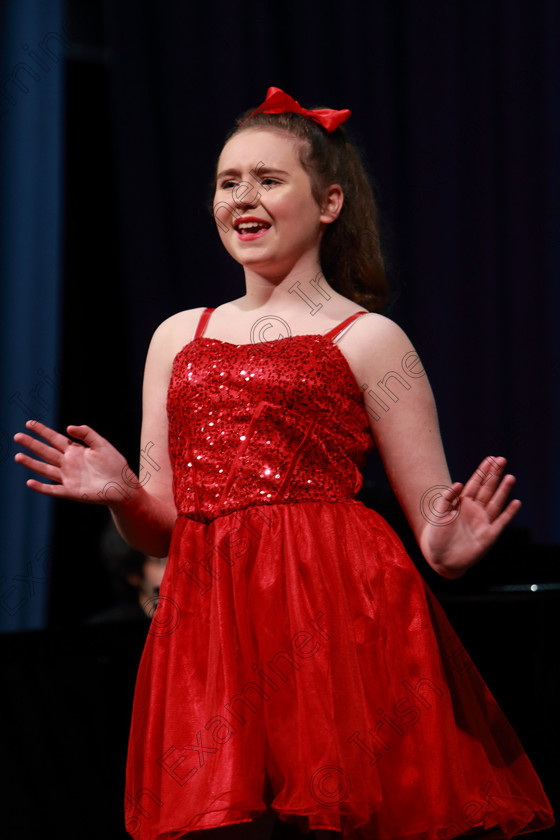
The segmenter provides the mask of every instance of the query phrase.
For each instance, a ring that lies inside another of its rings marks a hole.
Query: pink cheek
[[[213,210],[214,221],[215,221],[217,228],[221,235],[229,233],[232,229],[233,220],[232,215],[232,207],[227,206],[225,202],[219,202],[214,205]]]

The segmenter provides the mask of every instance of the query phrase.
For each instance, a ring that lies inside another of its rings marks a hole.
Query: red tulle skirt
[[[357,501],[343,503],[310,502],[256,506],[203,523],[180,516],[175,529],[157,611],[154,616],[139,671],[134,704],[126,783],[126,828],[138,840],[175,840],[192,831],[248,821],[272,808],[285,821],[297,821],[302,829],[329,828],[352,840],[444,840],[468,834],[499,838],[552,826],[552,811],[538,778],[519,741],[395,533],[380,516]]]

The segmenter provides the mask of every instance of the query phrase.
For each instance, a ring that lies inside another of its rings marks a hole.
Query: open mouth
[[[258,238],[264,235],[269,229],[271,224],[261,219],[244,217],[237,220],[234,225],[239,238],[242,240],[248,240]]]

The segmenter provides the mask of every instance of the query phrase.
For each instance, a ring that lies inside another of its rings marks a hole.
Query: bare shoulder
[[[356,326],[360,328],[360,335],[362,339],[366,339],[373,342],[398,341],[408,338],[400,326],[392,319],[379,313],[369,312],[362,317],[357,319]]]
[[[383,360],[401,351],[405,352],[414,349],[411,340],[401,327],[393,320],[378,313],[369,313],[356,320],[355,329],[350,330],[349,336],[353,334],[356,348],[369,355],[373,354]]]
[[[385,316],[377,313],[368,313],[356,319],[347,333],[342,336],[339,342],[340,348],[350,365],[359,384],[377,378],[383,378],[388,372],[410,370],[422,377],[423,373],[422,366],[411,340],[405,332],[396,322]]]
[[[157,356],[170,362],[181,349],[192,340],[201,316],[204,311],[204,306],[176,313],[165,320],[156,328],[151,340],[149,354]]]

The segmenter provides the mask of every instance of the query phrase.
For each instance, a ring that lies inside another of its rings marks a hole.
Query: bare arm
[[[426,560],[438,573],[446,577],[458,577],[482,557],[520,508],[521,503],[515,499],[506,506],[506,499],[515,481],[512,475],[503,475],[506,460],[500,457],[485,459],[465,485],[452,483],[441,439],[435,403],[427,377],[409,339],[395,323],[378,315],[369,318],[369,331],[364,338],[363,351],[368,360],[364,368],[368,387],[363,394],[372,432],[390,482],[405,513]]]
[[[108,506],[119,531],[126,541],[144,554],[161,557],[167,554],[176,512],[172,492],[172,474],[167,444],[167,424],[166,397],[174,351],[172,326],[168,320],[156,330],[147,355],[144,380],[142,436],[139,477],[130,469],[123,455],[104,438],[88,426],[68,426],[66,436],[36,421],[28,421],[26,427],[30,433],[17,433],[13,439],[31,453],[18,452],[15,457],[16,461],[46,479],[49,483],[32,478],[26,482],[30,488],[45,495]]]
[[[173,478],[168,446],[167,394],[174,356],[179,348],[174,338],[176,318],[171,318],[159,326],[152,338],[146,360],[143,387],[143,415],[141,437],[139,480],[145,493],[150,499],[149,508],[144,511],[144,497],[140,495],[133,499],[118,502],[111,510],[116,526],[123,537],[129,542],[136,539],[138,532],[137,518],[145,516],[146,526],[153,534],[154,543],[151,550],[144,552],[161,558],[167,554],[172,531],[177,515],[173,494]]]

